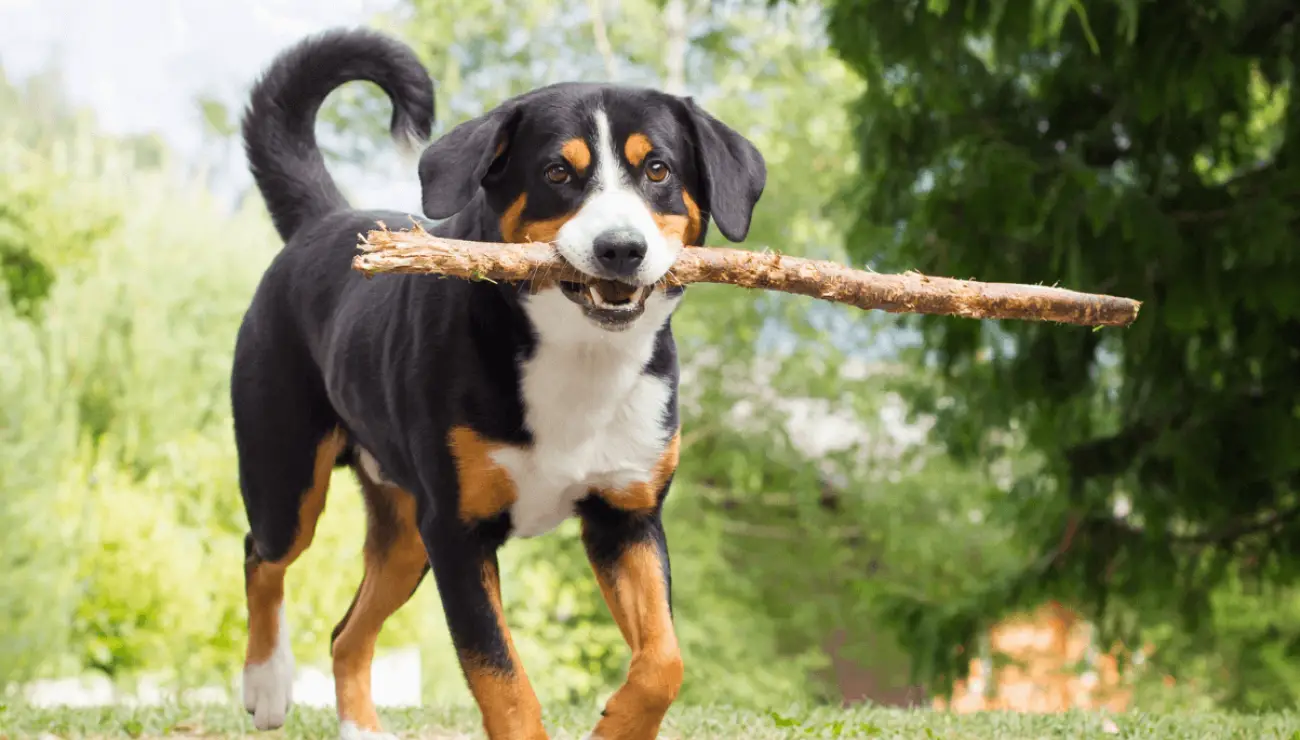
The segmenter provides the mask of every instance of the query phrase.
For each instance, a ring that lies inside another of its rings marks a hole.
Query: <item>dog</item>
[[[423,216],[352,209],[329,174],[313,133],[316,113],[330,91],[352,80],[376,83],[391,100],[393,136],[427,143],[434,119],[433,83],[410,47],[368,30],[337,30],[307,38],[278,55],[252,89],[241,127],[250,169],[284,245],[263,274],[237,333],[230,396],[241,490],[249,524],[244,553],[248,636],[242,698],[258,730],[280,727],[290,706],[294,663],[284,611],[285,570],[310,546],[334,467],[353,468],[367,509],[363,580],[330,641],[342,739],[386,739],[371,699],[370,668],[380,628],[432,571],[461,668],[492,740],[546,738],[541,709],[517,654],[502,612],[497,551],[509,537],[537,537],[576,515],[597,583],[633,654],[626,681],[609,699],[590,738],[626,740],[654,737],[683,680],[683,663],[673,629],[669,559],[661,512],[679,460],[678,359],[670,321],[685,289],[653,287],[667,274],[680,249],[702,246],[711,222],[731,241],[743,241],[766,180],[765,160],[752,143],[683,96],[602,84],[560,83],[514,97],[429,143],[418,159]],[[482,242],[546,241],[598,284],[501,284],[412,275],[363,276],[351,268],[359,236],[381,222],[400,228],[412,219],[437,235]]]

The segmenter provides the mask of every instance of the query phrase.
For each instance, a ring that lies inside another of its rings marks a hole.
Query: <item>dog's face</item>
[[[419,164],[425,214],[431,218],[446,218],[463,209],[481,189],[485,204],[495,217],[502,242],[552,242],[569,263],[601,281],[590,287],[563,282],[557,289],[603,329],[626,330],[643,315],[654,284],[665,276],[683,245],[701,245],[711,218],[728,239],[741,242],[748,231],[751,213],[765,186],[764,159],[750,142],[685,99],[645,89],[568,83],[543,88],[508,101],[491,112],[457,127],[427,148]]]

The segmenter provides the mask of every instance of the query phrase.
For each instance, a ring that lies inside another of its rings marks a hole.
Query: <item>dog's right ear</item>
[[[512,106],[502,106],[484,115],[460,124],[431,144],[421,156],[418,169],[422,193],[422,204],[425,216],[436,220],[450,217],[465,207],[477,192],[494,162],[505,155],[511,130],[517,118],[517,109]]]

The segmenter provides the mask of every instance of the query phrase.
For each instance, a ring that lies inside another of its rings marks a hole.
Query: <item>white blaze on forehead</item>
[[[593,181],[586,200],[576,214],[559,230],[556,240],[557,248],[565,259],[585,272],[599,275],[601,271],[592,244],[600,235],[613,231],[624,231],[639,234],[646,242],[647,250],[637,274],[629,281],[644,285],[652,284],[662,278],[676,258],[681,245],[667,240],[659,230],[649,205],[630,178],[640,176],[627,172],[604,110],[598,108],[593,115],[597,137]]]
[[[599,191],[613,191],[630,189],[609,124],[608,118],[602,108],[593,115],[597,134],[597,164],[595,188]]]

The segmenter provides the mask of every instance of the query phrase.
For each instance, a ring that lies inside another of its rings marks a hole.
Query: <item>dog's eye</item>
[[[555,184],[564,184],[570,181],[571,175],[568,169],[564,165],[556,164],[552,164],[545,169],[544,176],[548,182]]]
[[[652,160],[647,165],[645,169],[646,176],[653,182],[661,182],[666,179],[669,173],[669,168],[662,160]]]

